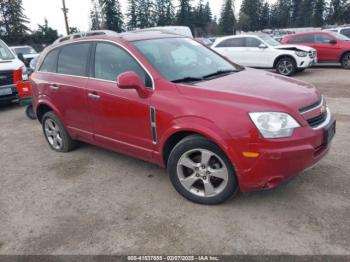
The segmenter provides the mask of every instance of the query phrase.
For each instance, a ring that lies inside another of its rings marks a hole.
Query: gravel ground
[[[1,107],[0,112],[0,254],[187,254],[191,253],[220,254],[331,254],[350,255],[350,139],[350,72],[337,68],[317,68],[300,73],[296,78],[314,83],[321,89],[338,121],[338,129],[330,154],[315,167],[301,174],[290,182],[273,191],[247,194],[241,194],[235,199],[218,206],[204,206],[191,203],[175,192],[164,170],[154,165],[89,145],[84,145],[70,154],[58,154],[48,148],[39,124],[26,118],[23,109],[15,105]]]

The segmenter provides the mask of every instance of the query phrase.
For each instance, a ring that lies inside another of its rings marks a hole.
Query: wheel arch
[[[297,62],[296,60],[292,55],[288,54],[282,54],[275,58],[273,66],[273,68],[276,68],[278,61],[283,58],[289,58],[293,60],[296,66],[297,66]]]
[[[342,60],[345,55],[349,53],[350,53],[350,49],[345,51],[341,54],[341,55],[339,59],[339,62],[342,63]]]
[[[36,114],[39,121],[41,124],[42,118],[44,115],[46,113],[50,111],[56,112],[55,113],[59,118],[62,122],[62,117],[61,115],[55,106],[51,103],[49,101],[43,100],[44,101],[39,101],[35,109]]]

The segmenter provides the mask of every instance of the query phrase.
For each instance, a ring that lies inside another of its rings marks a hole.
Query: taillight
[[[18,82],[22,81],[22,69],[20,68],[21,69],[14,70],[13,73],[13,80],[14,84],[18,83]]]

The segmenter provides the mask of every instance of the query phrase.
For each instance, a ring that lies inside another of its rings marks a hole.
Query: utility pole
[[[64,16],[65,24],[67,35],[71,34],[70,33],[69,27],[67,14],[68,12],[68,8],[66,8],[65,0],[62,0],[63,7],[62,9]]]

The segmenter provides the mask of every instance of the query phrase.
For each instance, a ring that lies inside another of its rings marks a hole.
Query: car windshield
[[[135,41],[133,44],[138,51],[144,56],[165,79],[175,82],[187,82],[204,80],[210,78],[219,77],[223,75],[238,71],[242,69],[241,67],[230,63],[214,52],[195,41],[188,38],[168,38],[164,39],[158,39]]]
[[[280,45],[280,43],[268,35],[264,34],[265,35],[259,35],[260,38],[269,45],[272,46],[276,46]]]
[[[18,47],[14,48],[14,49],[17,55],[20,53],[24,54],[22,55],[32,54],[36,54],[36,51],[31,47]]]
[[[0,60],[11,60],[15,58],[14,56],[6,45],[0,40]]]
[[[342,34],[335,32],[328,32],[337,38],[338,39],[344,41],[350,41],[350,38],[349,38],[346,36]]]

